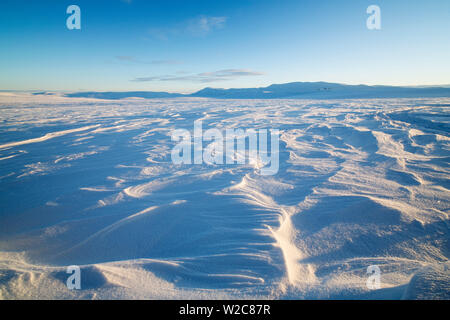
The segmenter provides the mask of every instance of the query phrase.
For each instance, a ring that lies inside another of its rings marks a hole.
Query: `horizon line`
[[[75,90],[61,89],[57,90],[51,89],[0,89],[0,92],[35,92],[37,91],[48,92],[69,93],[94,92],[161,92],[173,94],[181,94],[188,95],[208,88],[215,89],[222,89],[226,90],[233,89],[246,89],[265,88],[272,85],[281,85],[295,83],[319,83],[334,84],[350,86],[361,86],[376,87],[380,86],[391,87],[416,88],[450,88],[450,83],[445,84],[443,83],[439,84],[407,85],[400,85],[378,84],[363,84],[365,83],[352,84],[341,82],[315,81],[289,81],[291,82],[276,83],[272,83],[266,86],[244,87],[218,87],[206,86],[194,91],[180,93],[182,92],[174,90],[166,91],[161,91],[149,89],[147,90],[122,90],[106,89],[102,90],[88,89],[81,89]]]

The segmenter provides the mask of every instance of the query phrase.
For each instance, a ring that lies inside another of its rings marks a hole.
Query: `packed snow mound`
[[[406,289],[403,297],[404,299],[439,300],[450,300],[450,262],[445,262],[447,263],[436,264],[423,268],[414,274]]]
[[[13,93],[0,95],[0,299],[33,298],[89,299],[144,298],[266,298],[291,299],[350,298],[401,299],[407,286],[405,298],[441,297],[448,287],[448,271],[419,271],[428,266],[443,266],[449,259],[450,157],[450,99],[299,100],[221,100],[200,98],[104,100]],[[279,129],[279,171],[273,176],[261,176],[257,160],[244,164],[175,165],[171,160],[173,129],[192,129],[196,120],[202,120],[204,129]],[[81,269],[81,290],[68,290],[66,267],[78,264]],[[379,266],[380,286],[374,289],[367,286],[369,266]]]

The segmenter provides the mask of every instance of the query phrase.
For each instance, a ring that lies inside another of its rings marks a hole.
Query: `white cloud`
[[[228,17],[221,17],[205,16],[203,15],[183,22],[171,27],[159,28],[152,28],[148,31],[150,35],[158,39],[163,40],[167,40],[171,37],[181,35],[185,35],[197,37],[200,36],[205,36],[211,33],[215,30],[218,30],[224,28]]]
[[[240,77],[251,76],[260,76],[265,74],[263,73],[249,70],[245,69],[225,69],[220,71],[198,73],[196,74],[180,75],[179,73],[176,75],[162,75],[136,78],[130,81],[140,82],[163,81],[179,81],[202,82],[204,83],[209,82],[232,80]]]
[[[135,63],[142,64],[148,64],[161,65],[166,64],[168,65],[181,64],[182,62],[175,60],[150,60],[152,61],[142,60],[137,58],[133,56],[116,56],[115,58],[118,60],[125,62]]]
[[[187,30],[190,34],[203,36],[211,32],[216,29],[220,29],[224,27],[227,19],[226,17],[213,17],[201,16],[194,19],[189,20],[187,26]]]

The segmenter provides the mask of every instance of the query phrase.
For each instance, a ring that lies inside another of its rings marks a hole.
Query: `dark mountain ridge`
[[[164,98],[187,97],[199,97],[223,99],[329,99],[350,99],[391,98],[408,98],[431,97],[450,97],[450,88],[445,86],[441,87],[412,87],[392,86],[376,85],[378,86],[360,85],[351,85],[335,83],[321,82],[292,82],[283,84],[273,84],[267,87],[253,88],[235,88],[225,89],[208,87],[191,94],[186,94],[162,92],[143,91],[123,92],[78,92],[65,94],[68,97],[76,97],[106,99],[143,98]]]

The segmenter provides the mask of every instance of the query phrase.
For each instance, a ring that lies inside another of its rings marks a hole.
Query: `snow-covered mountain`
[[[208,87],[191,94],[185,94],[161,92],[142,91],[134,92],[79,92],[66,94],[69,97],[78,97],[108,99],[118,99],[134,97],[139,98],[156,98],[191,97],[219,98],[224,99],[280,99],[284,98],[305,99],[351,99],[392,98],[439,97],[450,97],[450,88],[445,86],[439,87],[411,87],[387,86],[349,85],[345,84],[322,82],[294,82],[282,84],[273,84],[267,87],[253,88],[233,88],[229,89],[213,88]]]

